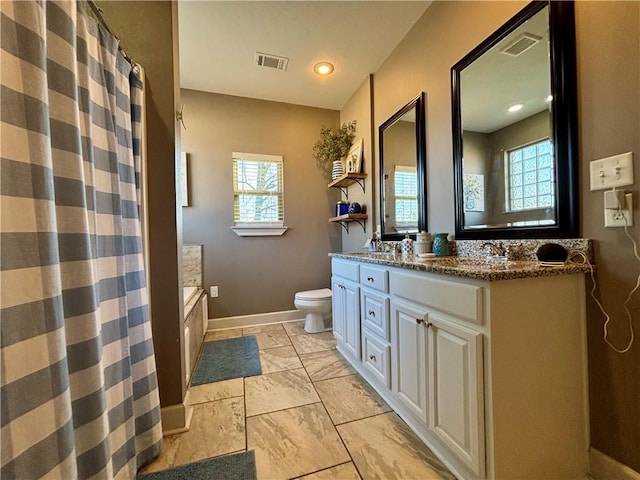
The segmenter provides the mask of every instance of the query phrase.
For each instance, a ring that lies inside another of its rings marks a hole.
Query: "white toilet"
[[[294,306],[306,315],[304,328],[307,333],[318,333],[326,331],[332,327],[331,317],[332,305],[332,293],[330,289],[324,288],[325,289],[312,290],[295,293]]]

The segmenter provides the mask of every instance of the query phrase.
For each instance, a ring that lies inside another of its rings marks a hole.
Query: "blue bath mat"
[[[192,386],[230,379],[258,375],[262,373],[257,341],[253,335],[241,337],[218,340],[204,343],[201,354],[191,380]]]
[[[165,470],[137,476],[137,480],[209,480],[213,479],[218,480],[256,480],[256,472],[254,451],[248,451],[204,460]]]

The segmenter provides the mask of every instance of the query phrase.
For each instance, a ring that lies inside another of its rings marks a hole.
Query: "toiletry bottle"
[[[408,234],[407,234],[405,238],[401,241],[402,245],[401,247],[403,256],[408,256],[413,255],[413,241]]]
[[[378,250],[378,241],[376,233],[373,233],[372,236],[369,246],[369,250],[372,252],[377,252]]]

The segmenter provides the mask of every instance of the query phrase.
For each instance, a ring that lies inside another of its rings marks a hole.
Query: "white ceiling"
[[[461,76],[461,96],[463,126],[464,130],[485,133],[490,133],[529,117],[550,107],[547,101],[551,89],[550,78],[549,55],[548,9],[545,8],[520,26],[481,57],[463,70]],[[499,52],[524,33],[529,33],[541,38],[539,42],[516,58]],[[508,112],[508,107],[517,103],[524,103],[524,108],[516,113]]]
[[[181,88],[340,110],[369,74],[375,73],[429,5],[429,1],[195,1],[179,0],[179,28]],[[287,71],[263,68],[253,65],[256,51],[290,58]],[[335,66],[335,73],[323,79],[312,72],[312,67],[317,61],[331,61]]]

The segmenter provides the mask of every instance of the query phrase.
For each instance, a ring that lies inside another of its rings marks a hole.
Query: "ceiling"
[[[551,87],[549,57],[548,9],[546,7],[517,28],[478,59],[464,69],[461,74],[461,100],[463,128],[470,131],[485,133],[491,133],[552,107],[547,101]],[[539,42],[516,57],[500,53],[503,49],[525,33],[540,38]],[[516,112],[509,112],[507,107],[518,103],[524,104],[524,108]]]
[[[375,73],[429,5],[429,1],[191,1],[179,0],[179,31],[181,88],[340,110],[370,73]],[[255,66],[255,52],[289,57],[287,71]],[[329,61],[335,65],[335,71],[329,77],[320,77],[312,71],[313,64],[320,61]]]

